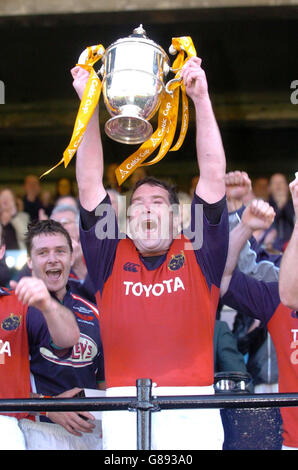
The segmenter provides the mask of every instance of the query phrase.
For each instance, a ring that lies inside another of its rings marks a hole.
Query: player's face
[[[49,291],[55,293],[59,299],[62,293],[66,291],[66,286],[69,276],[72,260],[72,254],[70,248],[64,235],[59,233],[54,234],[41,234],[34,237],[32,243],[31,255],[28,261],[28,265],[32,270],[32,274],[44,281]]]
[[[148,184],[144,184],[134,192],[128,214],[129,222],[129,229],[130,235],[133,240],[136,247],[141,253],[146,256],[162,254],[167,251],[172,241],[175,234],[175,219],[173,216],[173,209],[169,200],[169,195],[166,189],[158,186],[152,186]]]

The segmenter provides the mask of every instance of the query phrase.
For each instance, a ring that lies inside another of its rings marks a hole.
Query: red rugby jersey
[[[279,375],[279,393],[297,393],[298,389],[298,318],[297,313],[281,304],[280,304],[268,324],[268,329],[272,337],[276,351],[278,361]],[[298,407],[281,407],[280,409],[283,421],[283,435],[284,445],[298,448],[298,432],[297,428],[298,422]]]
[[[198,263],[195,254],[192,250],[184,250],[187,238],[175,239],[170,248],[165,261],[158,269],[148,270],[143,263],[132,241],[128,239],[121,240],[118,245],[113,270],[103,289],[102,296],[98,291],[97,299],[101,315],[101,329],[105,360],[106,383],[108,387],[119,386],[135,386],[137,378],[150,378],[159,386],[204,386],[213,384],[213,333],[216,309],[219,296],[219,289],[213,285],[209,287]]]
[[[0,380],[1,384],[0,391],[0,399],[23,398],[29,398],[30,394],[30,383],[29,352],[26,325],[26,320],[27,306],[24,306],[17,298],[14,293],[2,288],[0,290]],[[9,412],[9,416],[23,417],[28,413],[18,413],[15,415]]]

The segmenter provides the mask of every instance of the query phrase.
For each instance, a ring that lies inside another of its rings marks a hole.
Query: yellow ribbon
[[[102,84],[92,66],[101,58],[104,53],[104,48],[100,45],[89,47],[85,50],[86,59],[84,64],[79,63],[78,65],[90,72],[89,76],[79,108],[70,142],[68,146],[64,151],[62,159],[53,167],[41,175],[41,178],[49,173],[64,162],[65,169],[66,168],[75,154],[82,140],[89,121],[100,98]]]
[[[196,55],[196,51],[190,37],[172,38],[172,45],[179,53],[173,64],[173,70],[177,70],[172,86],[172,94],[164,93],[161,103],[158,116],[158,128],[147,141],[142,144],[139,149],[127,158],[115,171],[116,176],[119,186],[140,166],[147,166],[155,164],[161,160],[165,156],[168,151],[177,151],[182,145],[186,135],[189,120],[188,105],[188,101],[185,90],[185,87],[180,77],[182,67],[189,58]],[[170,149],[174,138],[177,124],[179,103],[179,86],[182,94],[182,118],[180,134],[176,144]],[[144,162],[154,151],[160,144],[160,149],[157,156],[148,162]]]

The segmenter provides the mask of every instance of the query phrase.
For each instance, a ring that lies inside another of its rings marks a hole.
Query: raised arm
[[[222,296],[227,292],[233,273],[237,265],[240,253],[245,244],[255,230],[269,228],[274,219],[275,213],[272,207],[267,202],[260,200],[254,200],[244,211],[242,215],[241,221],[230,233],[228,254],[225,268],[221,283],[220,290]]]
[[[77,151],[76,158],[76,177],[78,185],[80,204],[87,210],[91,211],[95,209],[101,201],[105,198],[106,194],[103,184],[103,174],[104,168],[102,143],[100,134],[99,115],[99,110],[97,106],[89,122],[83,138]],[[73,85],[80,99],[81,99],[90,73],[78,65],[71,70],[73,78]]]
[[[69,348],[73,346],[78,342],[80,334],[76,320],[72,312],[57,301],[51,296],[43,281],[40,279],[33,277],[23,277],[18,283],[11,281],[11,287],[15,290],[15,294],[22,303],[36,308],[41,311],[46,321],[52,341],[58,348]]]
[[[280,268],[279,289],[280,296],[282,303],[291,308],[298,310],[298,238],[298,176],[294,181],[290,183],[290,190],[292,195],[293,203],[295,211],[296,221],[291,238],[283,255]]]
[[[198,164],[200,173],[199,181],[196,190],[196,194],[208,203],[215,203],[224,197],[225,193],[225,181],[226,163],[225,154],[220,133],[213,111],[211,102],[208,91],[208,86],[206,76],[204,71],[201,67],[201,59],[197,57],[192,57],[185,64],[181,72],[187,93],[194,103],[196,115],[196,144]]]

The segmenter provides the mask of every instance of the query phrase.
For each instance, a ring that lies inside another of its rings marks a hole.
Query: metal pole
[[[151,450],[151,419],[152,417],[151,412],[152,408],[151,397],[151,389],[152,383],[151,379],[140,379],[136,380],[137,392],[137,450]]]
[[[174,409],[207,408],[242,408],[287,407],[298,407],[298,393],[250,394],[222,394],[199,396],[162,396],[153,398],[149,395],[148,401],[144,403],[137,401],[135,397],[75,398],[31,399],[0,399],[0,413],[20,412],[61,411],[92,411],[135,410],[139,408],[147,410],[154,411]],[[148,390],[148,386],[144,391]]]

